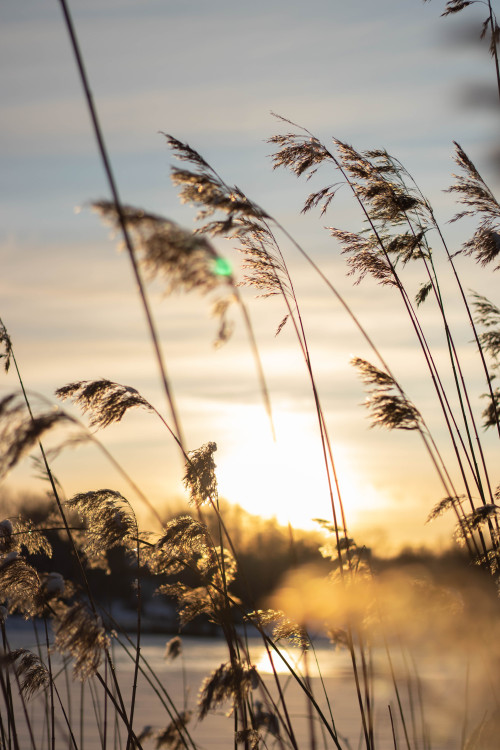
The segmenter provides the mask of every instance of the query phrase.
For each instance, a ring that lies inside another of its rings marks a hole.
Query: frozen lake
[[[146,674],[152,669],[158,679],[154,690],[144,676],[140,676],[133,729],[138,735],[148,725],[159,731],[171,721],[159,697],[168,702],[170,698],[178,710],[193,709],[193,718],[188,727],[199,750],[221,750],[233,748],[233,718],[226,716],[227,705],[199,722],[196,717],[196,702],[202,680],[229,658],[225,641],[216,638],[182,637],[183,654],[174,661],[165,662],[164,651],[169,636],[144,635],[141,648]],[[124,733],[118,738],[109,701],[105,702],[102,688],[94,679],[83,685],[70,679],[71,670],[61,670],[57,680],[60,699],[71,722],[75,743],[71,743],[60,706],[56,706],[56,748],[74,748],[90,750],[101,748],[125,748]],[[315,651],[322,669],[323,684],[313,666],[313,658],[309,656],[312,690],[323,711],[328,716],[327,693],[341,746],[344,750],[356,750],[364,745],[350,657],[347,651],[334,649],[324,640]],[[460,670],[453,671],[448,664],[435,656],[419,666],[425,694],[425,720],[430,729],[432,750],[455,750],[459,747],[463,722],[462,699],[465,682]],[[377,750],[394,750],[388,707],[390,703],[396,723],[399,747],[406,747],[392,684],[387,674],[386,661],[381,653],[375,657],[374,679],[375,733]],[[19,701],[15,701],[20,750],[48,748],[47,721],[43,698],[39,695],[30,700],[27,719]],[[304,748],[313,746],[306,697],[294,679],[286,673],[278,658],[275,663],[280,673],[280,683],[293,724],[298,746]],[[134,673],[134,662],[119,645],[113,645],[113,658],[125,705],[129,707]],[[277,700],[277,688],[261,638],[253,637],[248,640],[252,661],[258,668],[270,693]],[[407,683],[404,678],[404,665],[395,659],[400,697],[405,706],[410,736],[412,711],[417,734],[421,726],[419,707],[416,702],[409,704]],[[14,623],[9,626],[10,647],[37,648],[33,628],[26,622],[20,627]],[[332,739],[325,735],[318,719],[313,722],[316,748],[335,747]],[[261,687],[253,691],[253,701],[267,702]],[[300,650],[292,650],[286,658],[293,662],[302,658]],[[267,747],[279,746],[275,738],[269,734],[266,740]],[[144,749],[156,747],[155,741],[150,739],[143,742]],[[412,750],[424,746],[410,737]],[[54,657],[54,663],[62,667],[60,657]],[[32,728],[32,740],[28,730],[28,722]]]

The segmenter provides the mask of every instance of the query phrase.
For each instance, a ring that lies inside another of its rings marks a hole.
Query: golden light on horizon
[[[302,528],[318,528],[312,519],[320,517],[332,521],[332,508],[321,443],[313,415],[286,409],[276,410],[273,415],[277,441],[273,441],[269,424],[261,407],[239,407],[240,421],[244,428],[244,438],[233,442],[231,447],[220,445],[216,458],[219,494],[230,502],[239,504],[249,512],[266,517],[275,516],[279,522]],[[379,507],[385,504],[384,498],[372,487],[355,467],[346,446],[333,444],[333,448],[340,488],[348,525],[357,521],[366,506]]]

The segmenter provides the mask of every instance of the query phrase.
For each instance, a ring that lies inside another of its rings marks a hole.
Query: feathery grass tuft
[[[183,481],[185,486],[189,493],[190,501],[197,507],[207,503],[216,503],[218,499],[218,494],[217,481],[215,471],[216,465],[214,461],[213,456],[217,449],[216,442],[209,442],[200,448],[192,451],[188,455],[189,460],[186,464],[186,469]]]
[[[389,429],[416,430],[422,428],[422,420],[419,412],[413,404],[400,392],[396,383],[392,377],[368,362],[359,358],[354,358],[351,363],[357,368],[364,384],[368,386],[369,396],[364,404],[370,412],[373,426],[380,426]]]
[[[36,655],[30,651],[21,648],[0,655],[0,666],[4,665],[14,670],[19,683],[20,691],[28,700],[32,698],[41,690],[46,688],[50,681],[50,675],[46,667]]]
[[[224,663],[214,670],[210,676],[205,679],[200,689],[198,700],[198,714],[201,719],[228,700],[235,705],[241,704],[247,698],[250,691],[257,687],[258,682],[254,667],[247,667],[239,663],[234,664]]]
[[[54,623],[55,633],[55,645],[60,652],[70,654],[74,661],[73,669],[75,677],[84,681],[96,673],[101,663],[104,651],[109,647],[109,640],[100,618],[90,610],[84,602],[77,602],[69,607],[60,603],[55,611]]]
[[[56,395],[63,400],[68,399],[80,407],[83,413],[90,412],[90,423],[91,427],[103,428],[120,421],[130,408],[141,407],[149,411],[153,410],[152,406],[138,392],[135,388],[118,384],[108,380],[103,380],[82,381],[68,384],[56,390]]]

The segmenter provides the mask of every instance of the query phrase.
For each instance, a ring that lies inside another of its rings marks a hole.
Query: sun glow
[[[316,659],[321,665],[321,673],[323,677],[341,674],[344,667],[348,665],[349,655],[345,652],[336,651],[331,648],[328,642],[324,641],[315,644],[315,655],[313,659],[310,652],[301,650],[297,647],[283,647],[278,650],[267,650],[261,647],[252,657],[255,661],[255,666],[260,674],[290,674],[290,668],[302,674],[307,673],[311,676],[319,676]]]
[[[319,517],[332,521],[332,509],[320,438],[312,416],[297,411],[277,410],[273,415],[277,441],[273,441],[269,424],[261,407],[240,407],[240,424],[244,425],[244,439],[237,442],[233,440],[230,449],[220,443],[216,459],[220,495],[231,502],[239,504],[250,512],[267,517],[276,516],[279,522],[305,528],[317,527],[311,519]],[[356,521],[366,504],[381,506],[382,500],[374,489],[364,485],[362,477],[358,477],[345,446],[333,444],[333,449],[340,489],[347,517],[348,524]]]
[[[264,674],[271,674],[275,672],[281,674],[286,674],[290,672],[290,666],[295,670],[301,671],[301,662],[304,656],[304,652],[297,648],[294,649],[290,648],[281,652],[261,650],[257,656],[255,665],[259,673]]]

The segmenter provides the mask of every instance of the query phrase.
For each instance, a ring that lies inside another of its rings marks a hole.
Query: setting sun
[[[245,425],[244,440],[227,449],[221,444],[217,457],[217,472],[220,495],[244,507],[249,512],[267,517],[275,516],[279,522],[303,528],[316,527],[311,519],[318,518],[332,519],[331,503],[318,430],[312,415],[290,410],[277,410],[273,415],[277,441],[272,438],[271,430],[264,411],[261,407],[243,407],[238,407],[241,424]],[[339,483],[348,523],[355,523],[363,507],[370,503],[371,507],[381,505],[384,501],[375,490],[363,485],[363,479],[356,474],[345,448],[334,444],[333,449],[339,475]]]

